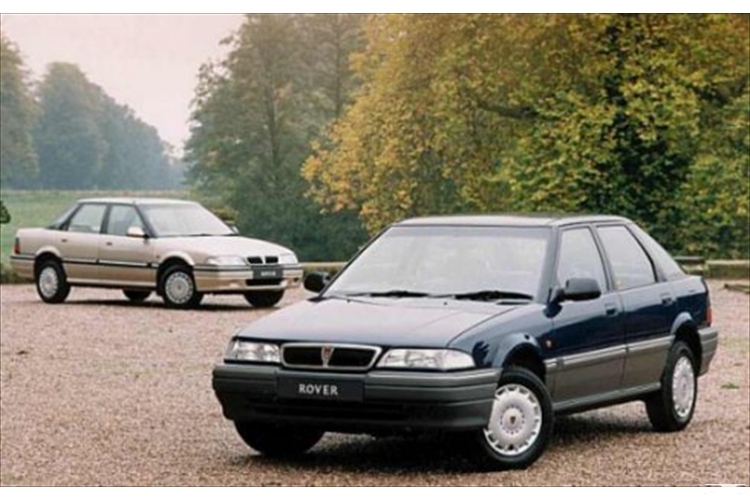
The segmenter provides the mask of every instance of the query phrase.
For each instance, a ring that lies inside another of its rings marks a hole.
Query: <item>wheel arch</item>
[[[526,333],[520,332],[505,337],[498,347],[495,359],[493,365],[504,368],[512,365],[522,367],[531,371],[538,376],[541,381],[546,383],[546,368],[543,359],[541,349],[537,341],[534,337]]]
[[[671,332],[673,339],[673,343],[681,341],[688,345],[692,353],[697,366],[695,368],[697,373],[700,373],[702,360],[702,347],[698,331],[697,325],[691,315],[686,312],[679,314],[674,323]]]
[[[63,260],[58,250],[53,247],[42,247],[36,254],[34,260],[34,276],[36,277],[38,274],[40,265],[44,262],[50,260],[54,260],[58,261],[63,268],[63,272],[64,270]]]
[[[157,269],[156,278],[156,286],[157,290],[160,294],[164,291],[161,290],[161,284],[162,278],[167,269],[176,265],[185,266],[192,274],[194,262],[185,254],[172,254],[165,257],[160,263]]]

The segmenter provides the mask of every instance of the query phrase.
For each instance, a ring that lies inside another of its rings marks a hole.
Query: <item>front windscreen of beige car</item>
[[[129,300],[136,302],[144,301],[155,291],[168,306],[181,308],[198,306],[205,294],[242,294],[250,305],[258,307],[272,307],[280,301],[286,289],[300,285],[303,272],[293,251],[272,242],[244,237],[200,204],[181,200],[138,198],[99,198],[80,200],[47,228],[24,228],[17,231],[11,262],[14,271],[21,276],[35,281],[39,297],[47,303],[60,303],[66,299],[73,285],[122,289]]]

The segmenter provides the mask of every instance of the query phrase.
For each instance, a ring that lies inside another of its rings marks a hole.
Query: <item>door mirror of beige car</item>
[[[146,238],[146,234],[142,228],[138,226],[130,226],[127,230],[126,234],[128,237],[141,238]]]

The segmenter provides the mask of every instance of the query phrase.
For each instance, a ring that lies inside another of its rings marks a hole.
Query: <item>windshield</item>
[[[224,236],[234,234],[232,230],[216,216],[199,204],[166,204],[162,205],[141,205],[141,210],[158,237],[191,236]]]
[[[534,298],[539,287],[549,236],[548,228],[502,227],[401,226],[390,229],[373,242],[332,284],[325,295],[367,295],[401,297],[433,295],[474,297],[479,296],[497,299],[505,297]]]

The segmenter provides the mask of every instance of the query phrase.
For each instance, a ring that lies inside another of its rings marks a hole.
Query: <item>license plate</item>
[[[273,267],[257,267],[253,269],[253,279],[279,279],[283,277],[283,268],[275,266]]]
[[[295,377],[284,377],[278,379],[278,392],[279,396],[285,398],[308,399],[340,401],[363,401],[363,383],[360,381],[323,379]]]

